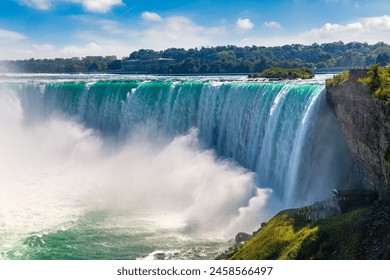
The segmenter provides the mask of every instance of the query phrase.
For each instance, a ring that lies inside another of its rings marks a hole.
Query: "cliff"
[[[370,206],[335,216],[317,220],[307,219],[307,207],[282,211],[256,231],[251,239],[234,250],[225,252],[220,258],[233,259],[390,259],[390,110],[390,106],[385,106],[385,101],[372,95],[365,84],[358,80],[367,76],[367,70],[353,70],[343,73],[328,81],[326,87],[328,100],[338,119],[346,142],[354,162],[354,171],[351,175],[351,185],[337,187],[362,188],[375,190],[380,198]]]
[[[371,95],[366,86],[358,81],[358,79],[366,76],[367,70],[350,70],[348,78],[342,81],[327,83],[327,98],[335,112],[354,162],[354,166],[355,176],[359,185],[365,188],[376,190],[380,198],[388,199],[390,195],[390,108],[385,105],[383,101]]]

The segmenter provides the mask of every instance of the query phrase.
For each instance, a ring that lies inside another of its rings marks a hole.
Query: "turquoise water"
[[[226,240],[218,239],[203,238],[192,234],[190,229],[184,226],[170,228],[158,227],[153,220],[145,220],[126,214],[110,213],[104,211],[86,213],[76,221],[55,228],[33,233],[19,241],[9,250],[1,256],[6,259],[57,260],[55,259],[85,260],[93,259],[100,260],[108,260],[161,259],[213,259],[229,245]]]

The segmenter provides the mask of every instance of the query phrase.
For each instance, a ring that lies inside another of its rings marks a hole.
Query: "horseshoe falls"
[[[211,259],[227,248],[227,241],[240,231],[252,231],[278,211],[290,207],[303,206],[329,197],[331,188],[348,184],[351,167],[351,159],[336,119],[327,103],[324,81],[296,82],[254,82],[235,78],[106,76],[101,77],[70,75],[66,77],[33,76],[4,78],[0,79],[0,144],[2,156],[0,162],[0,259]]]

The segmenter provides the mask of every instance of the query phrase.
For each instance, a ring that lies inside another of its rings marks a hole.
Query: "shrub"
[[[365,84],[372,95],[381,99],[384,100],[386,105],[390,107],[390,71],[389,66],[385,68],[382,67],[378,64],[371,66],[371,67],[367,73],[367,77],[359,79],[359,82]]]
[[[333,78],[329,79],[326,80],[326,86],[334,86],[342,84],[349,80],[349,71],[344,71],[334,76]]]

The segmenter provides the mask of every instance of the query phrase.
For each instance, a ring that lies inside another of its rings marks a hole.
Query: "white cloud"
[[[271,22],[266,21],[264,24],[265,27],[272,29],[281,29],[282,27],[280,23],[273,21],[269,21]]]
[[[4,29],[0,29],[0,60],[4,59],[5,60],[13,59],[16,58],[21,57],[25,57],[24,54],[26,50],[27,49],[25,45],[26,45],[27,39],[25,35],[17,32]]]
[[[53,0],[19,0],[20,3],[24,5],[26,5],[33,8],[42,10],[46,10],[50,9],[52,4]]]
[[[145,12],[141,14],[141,16],[144,21],[161,22],[163,20],[161,16],[159,14],[152,12]]]
[[[389,30],[390,30],[390,16],[386,15],[385,16],[379,17],[373,17],[367,18],[364,20],[364,24],[366,28],[372,29]]]
[[[123,0],[71,0],[72,2],[81,3],[85,10],[93,12],[100,12],[104,13],[109,11],[110,10],[115,6],[124,5],[122,1]]]
[[[38,50],[44,52],[51,52],[56,51],[55,47],[53,45],[49,44],[32,44],[32,47],[34,50]]]
[[[0,29],[0,42],[2,42],[6,40],[8,41],[10,40],[14,41],[18,41],[21,40],[26,39],[26,36],[20,33],[13,31],[2,29]]]
[[[30,52],[26,52],[26,58],[32,57],[37,58],[49,58],[64,57],[62,58],[79,57],[104,55],[108,54],[103,50],[105,49],[98,44],[94,42],[90,42],[86,44],[78,46],[76,45],[68,45],[61,47],[57,47],[50,44],[31,44],[30,48]]]
[[[36,9],[47,10],[51,8],[56,2],[60,2],[73,3],[81,4],[86,11],[94,12],[105,13],[111,10],[115,6],[124,5],[123,0],[19,0],[20,3]]]
[[[236,25],[237,29],[243,32],[245,32],[250,30],[254,28],[254,25],[250,19],[246,18],[242,19],[243,18],[239,18],[236,22]]]
[[[102,55],[104,52],[103,48],[95,42],[91,42],[83,46],[78,46],[74,45],[66,46],[60,49],[59,50],[60,56],[63,57],[80,57],[98,55]]]
[[[223,25],[214,27],[207,27],[196,24],[189,18],[182,16],[171,16],[173,17],[162,18],[162,22],[157,22],[146,29],[133,34],[135,40],[139,40],[137,45],[141,48],[146,48],[163,49],[173,47],[177,47],[190,48],[217,44],[222,37],[227,33],[225,28]]]
[[[90,55],[114,55],[118,53],[125,54],[127,55],[129,50],[129,45],[124,42],[111,40],[99,37],[96,38],[96,41],[92,40],[83,44],[72,44],[60,46],[56,46],[50,43],[37,44],[23,34],[5,29],[0,29],[0,60],[8,60],[37,58],[78,57],[82,57]],[[86,38],[87,41],[90,38]]]
[[[109,32],[111,34],[122,34],[126,32],[119,24],[118,22],[112,20],[100,19],[102,20],[98,20],[97,22],[100,26],[102,30]]]
[[[315,28],[297,35],[298,37],[305,41],[327,42],[332,41],[337,41],[341,40],[346,42],[357,41],[364,41],[370,43],[375,43],[379,41],[383,41],[390,37],[390,17],[386,15],[381,17],[373,17],[361,19],[361,20],[344,25],[328,23],[319,28]]]
[[[319,43],[334,42],[338,41],[349,42],[357,41],[362,42],[366,42],[372,44],[382,41],[390,43],[390,20],[390,16],[385,15],[380,17],[370,17],[361,19],[347,24],[327,23],[320,27],[304,31],[294,35],[273,37],[255,38],[246,38],[236,44],[241,45],[249,45],[254,44],[258,45],[273,46],[298,43],[303,44],[311,44],[315,42]]]

